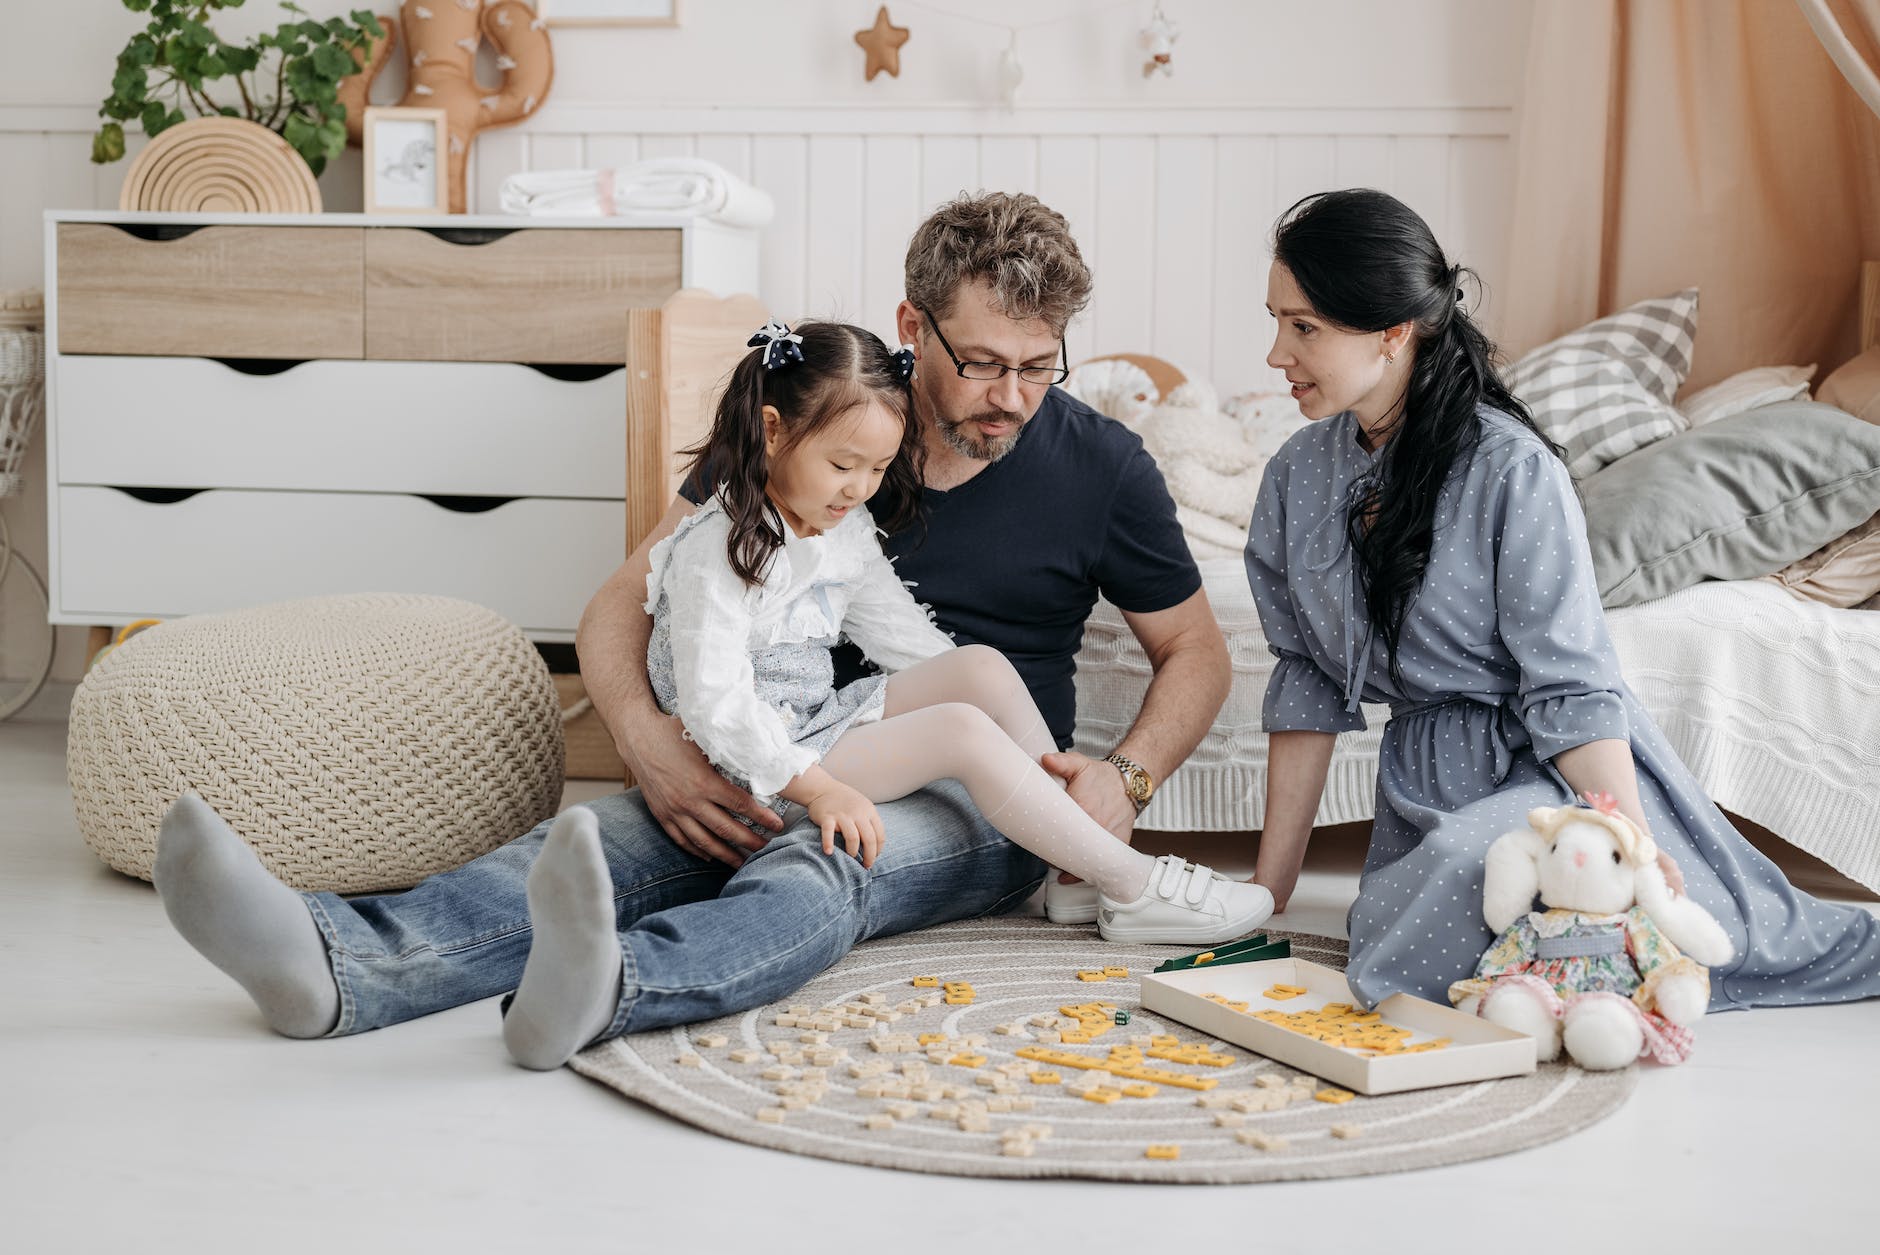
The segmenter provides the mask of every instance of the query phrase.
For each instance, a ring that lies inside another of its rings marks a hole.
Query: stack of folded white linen
[[[694,215],[735,227],[761,227],[773,219],[773,199],[715,163],[698,158],[662,158],[608,170],[578,169],[524,172],[509,176],[502,184],[499,202],[504,213],[535,216],[603,217],[643,212],[656,212]]]

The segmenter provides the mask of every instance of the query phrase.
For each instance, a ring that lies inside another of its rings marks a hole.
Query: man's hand
[[[762,849],[767,839],[735,819],[738,814],[779,832],[784,824],[776,814],[719,774],[695,744],[685,738],[679,720],[669,717],[644,725],[631,745],[617,739],[616,747],[639,786],[651,814],[674,843],[696,856],[740,868],[747,853]]]
[[[1040,763],[1048,773],[1063,780],[1070,797],[1094,820],[1126,844],[1131,841],[1137,813],[1125,787],[1121,773],[1108,761],[1094,760],[1074,751],[1043,755]]]

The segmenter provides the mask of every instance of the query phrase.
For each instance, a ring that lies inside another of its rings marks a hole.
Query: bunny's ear
[[[1550,842],[1537,831],[1517,830],[1504,834],[1490,846],[1485,857],[1484,918],[1490,929],[1500,934],[1531,909],[1539,886],[1539,861],[1550,849]]]
[[[1734,955],[1734,947],[1722,925],[1701,906],[1687,896],[1674,896],[1667,885],[1660,867],[1653,861],[1638,867],[1635,873],[1635,899],[1671,943],[1699,964],[1710,968],[1728,962]]]
[[[1549,844],[1553,840],[1556,830],[1567,816],[1578,808],[1572,807],[1541,807],[1530,810],[1526,818],[1531,829],[1542,836]]]

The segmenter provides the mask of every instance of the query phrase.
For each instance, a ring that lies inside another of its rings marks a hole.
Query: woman
[[[1268,363],[1285,372],[1308,425],[1267,466],[1245,550],[1249,580],[1276,664],[1262,715],[1270,737],[1268,796],[1256,874],[1282,910],[1296,880],[1337,732],[1364,727],[1359,702],[1387,703],[1372,840],[1349,923],[1351,986],[1370,1004],[1400,990],[1439,1001],[1494,940],[1481,917],[1485,849],[1535,807],[1563,805],[1586,793],[1604,792],[1661,847],[1668,879],[1715,915],[1730,934],[1737,957],[1712,973],[1711,1008],[1848,1000],[1880,995],[1880,934],[1872,915],[1802,895],[1726,822],[1624,683],[1603,619],[1576,491],[1559,453],[1495,374],[1491,345],[1463,308],[1460,278],[1423,221],[1400,201],[1374,190],[1314,195],[1291,207],[1277,228],[1267,304],[1280,326]]]

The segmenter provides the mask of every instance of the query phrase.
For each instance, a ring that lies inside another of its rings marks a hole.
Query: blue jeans
[[[842,958],[859,941],[964,918],[1000,914],[1022,903],[1041,884],[1045,865],[985,823],[961,786],[950,780],[879,808],[888,840],[871,870],[842,850],[824,856],[818,830],[796,806],[783,816],[790,825],[735,871],[677,848],[652,818],[635,789],[591,802],[612,877],[623,961],[621,1001],[615,1019],[599,1039],[735,1013],[787,995]],[[525,881],[552,820],[456,870],[436,875],[405,892],[345,898],[329,893],[304,894],[328,946],[341,1000],[335,1036],[378,1028],[515,989],[532,941]]]

